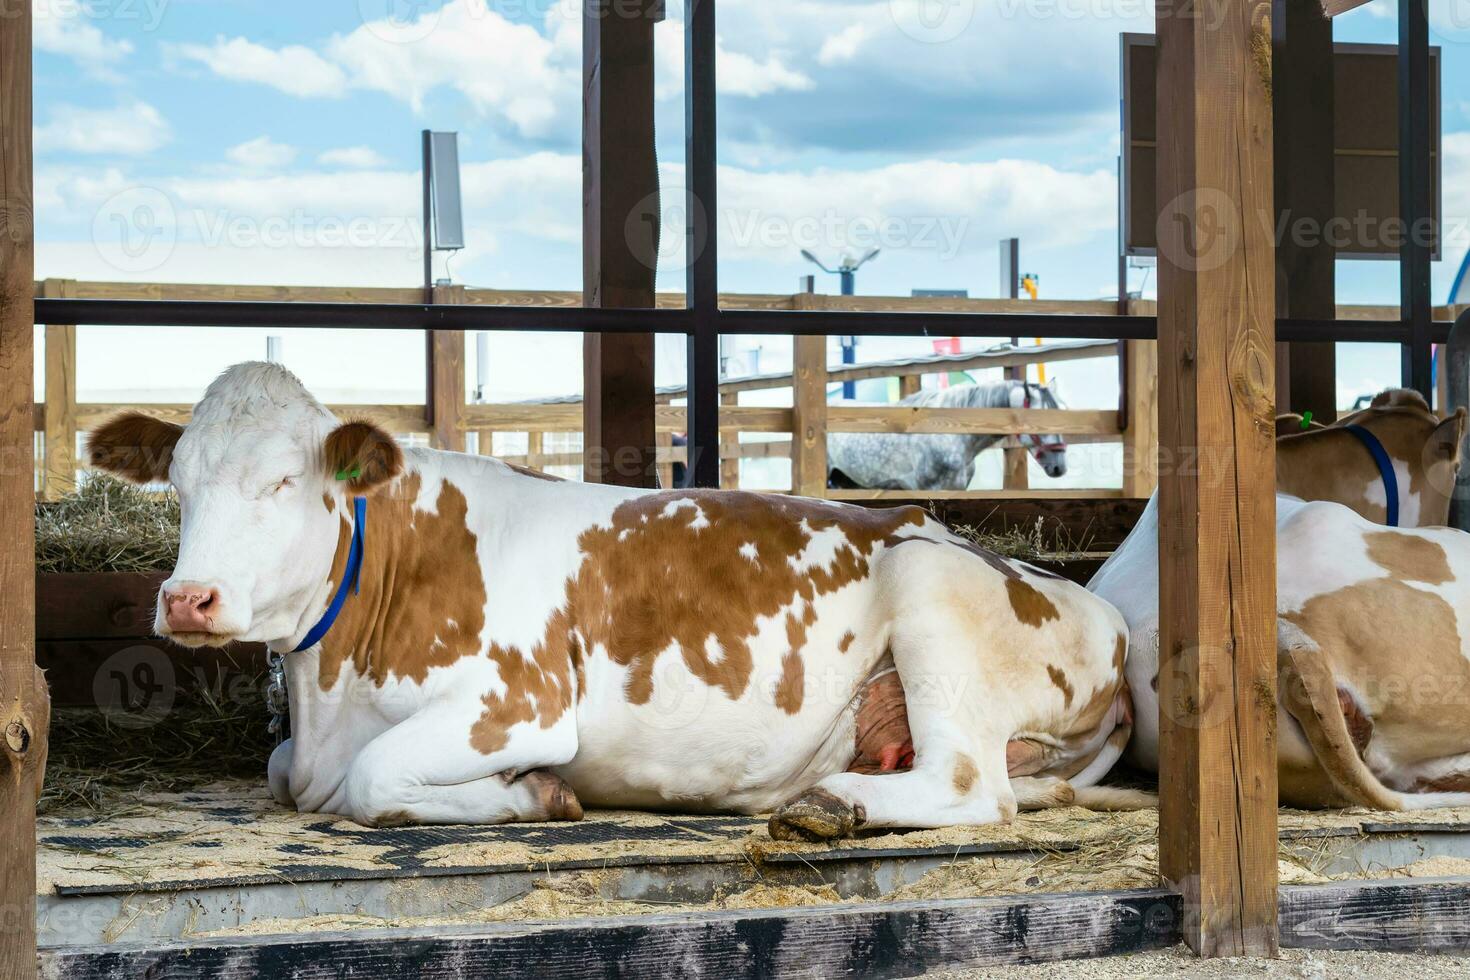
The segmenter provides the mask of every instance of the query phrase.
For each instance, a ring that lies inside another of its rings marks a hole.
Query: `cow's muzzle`
[[[181,582],[168,584],[163,590],[160,597],[164,622],[170,633],[209,634],[217,632],[215,625],[220,615],[222,604],[219,589],[199,583]]]

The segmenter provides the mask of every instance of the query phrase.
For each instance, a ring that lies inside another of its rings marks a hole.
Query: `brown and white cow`
[[[1470,534],[1447,528],[1394,529],[1374,524],[1342,505],[1277,495],[1278,724],[1277,735],[1281,802],[1299,806],[1361,805],[1394,810],[1470,804]],[[1152,772],[1158,766],[1158,680],[1159,621],[1158,508],[1155,496],[1134,531],[1088,586],[1117,605],[1128,621],[1131,635],[1127,676],[1135,692],[1138,716],[1128,753],[1131,762]]]
[[[926,827],[1008,820],[1020,805],[1117,801],[1095,783],[1119,755],[1128,733],[1124,621],[1111,606],[1070,582],[981,550],[916,509],[874,510],[783,496],[713,491],[648,492],[560,481],[482,457],[399,447],[369,423],[340,423],[279,365],[240,364],[216,379],[184,428],[130,413],[101,426],[89,442],[92,464],[138,481],[169,480],[178,491],[183,515],[179,563],[158,597],[156,631],[191,647],[261,640],[277,651],[295,651],[347,578],[356,496],[367,499],[359,583],[321,643],[287,656],[293,735],[271,757],[270,782],[277,799],[305,811],[341,812],[362,823],[515,821],[579,817],[582,805],[776,813],[771,830],[779,836],[835,837],[857,827]],[[894,681],[902,681],[916,756],[911,771],[882,774],[902,739]]]

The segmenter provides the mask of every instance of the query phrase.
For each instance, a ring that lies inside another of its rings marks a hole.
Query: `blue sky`
[[[469,286],[576,289],[580,278],[580,26],[576,4],[549,0],[348,0],[315,4],[237,0],[38,0],[36,11],[38,275],[94,279],[368,285],[417,283],[418,133],[424,127],[461,132],[468,244],[448,270]],[[1038,274],[1046,298],[1097,298],[1114,290],[1119,32],[1152,30],[1150,6],[1138,0],[788,0],[721,0],[720,13],[721,277],[726,291],[791,292],[805,268],[797,251],[806,246],[829,260],[881,243],[885,250],[859,277],[862,293],[907,295],[912,288],[965,288],[974,296],[996,295],[996,240],[1020,235],[1024,270]],[[255,332],[134,333],[84,331],[82,392],[151,384],[162,351],[175,388],[183,364],[196,391],[217,367],[264,349]],[[1435,300],[1442,303],[1465,247],[1470,195],[1470,33],[1464,0],[1430,0],[1444,65],[1445,211],[1452,238],[1435,270]],[[508,397],[575,387],[579,374],[575,338],[496,338],[496,383]],[[678,190],[682,171],[682,5],[670,0],[668,21],[657,29],[659,149],[665,188]],[[363,384],[410,394],[421,384],[416,340],[374,335],[352,372]],[[1398,282],[1393,264],[1354,262],[1339,265],[1339,297],[1343,302],[1395,302]],[[288,340],[288,359],[312,384],[328,385],[343,340],[301,332]],[[1376,0],[1336,22],[1337,40],[1393,42],[1396,30],[1392,3]],[[1391,351],[1344,351],[1342,396],[1394,379]],[[673,241],[660,257],[660,288],[682,287],[681,254]],[[534,352],[557,362],[528,383],[523,360]],[[1074,401],[1107,401],[1090,381],[1074,391]]]

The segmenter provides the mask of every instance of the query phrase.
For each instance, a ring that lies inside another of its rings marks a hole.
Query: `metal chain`
[[[268,732],[276,737],[276,743],[280,744],[284,739],[289,710],[289,697],[284,666],[285,655],[270,651],[268,655],[268,671],[269,679],[265,692],[265,705],[270,718]]]

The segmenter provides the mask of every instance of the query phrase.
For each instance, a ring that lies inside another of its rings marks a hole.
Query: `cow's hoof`
[[[533,771],[522,777],[536,795],[545,813],[544,819],[551,821],[580,821],[583,817],[583,810],[573,790],[559,777],[546,771]]]
[[[809,791],[778,809],[770,819],[768,827],[770,835],[774,840],[789,841],[824,841],[851,836],[854,830],[865,822],[865,814],[861,805],[851,805],[828,791],[818,788]]]

